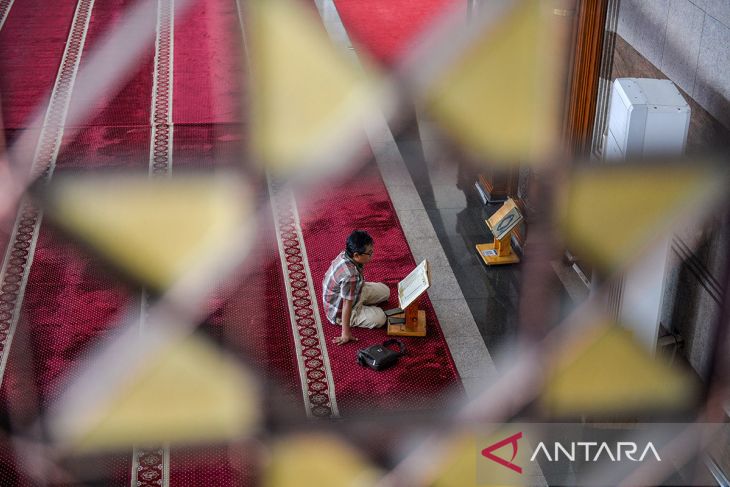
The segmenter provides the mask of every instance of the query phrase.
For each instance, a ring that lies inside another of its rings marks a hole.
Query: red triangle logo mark
[[[512,462],[516,456],[518,451],[518,440],[522,438],[523,433],[519,432],[498,442],[493,444],[482,450],[481,454],[487,458],[516,472],[522,475],[522,468]],[[512,458],[508,461],[500,457],[493,454],[492,452],[501,448],[507,444],[511,444],[513,451]]]

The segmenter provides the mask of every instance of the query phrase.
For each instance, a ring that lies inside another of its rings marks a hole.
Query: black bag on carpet
[[[375,345],[359,350],[357,354],[357,362],[362,366],[366,366],[377,371],[385,369],[396,364],[399,358],[406,353],[406,347],[399,339],[388,339],[381,345]],[[387,347],[396,343],[399,347],[398,351],[392,349]]]

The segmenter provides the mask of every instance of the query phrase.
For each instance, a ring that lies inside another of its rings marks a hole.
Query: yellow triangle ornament
[[[244,190],[231,178],[207,175],[195,176],[189,175],[149,180],[146,176],[115,175],[58,179],[47,195],[47,212],[58,225],[99,252],[124,272],[154,289],[162,291],[187,274],[194,274],[232,249],[242,229],[250,220],[251,209]]]
[[[557,25],[542,2],[526,1],[513,2],[513,7],[497,20],[485,23],[483,29],[440,75],[435,76],[425,94],[427,107],[431,114],[466,151],[495,164],[536,164],[550,157],[557,141],[558,111],[561,98],[559,73],[562,65],[562,58],[555,46],[563,46],[557,35]]]
[[[136,445],[152,445],[167,443],[183,445],[227,440],[249,434],[259,421],[260,411],[258,387],[251,373],[199,337],[189,337],[165,348],[139,369],[120,390],[107,399],[103,399],[98,409],[77,423],[82,425],[77,430],[67,429],[75,438],[70,441],[75,452],[121,449]]]
[[[686,372],[672,367],[653,357],[636,340],[631,332],[623,327],[606,323],[595,328],[586,329],[583,336],[572,341],[559,352],[559,357],[548,374],[547,384],[538,401],[548,413],[558,417],[589,415],[614,417],[656,411],[676,411],[690,406],[694,399],[697,385]]]
[[[625,265],[646,249],[650,243],[671,229],[673,225],[689,217],[698,218],[698,210],[717,193],[719,176],[708,167],[698,163],[688,164],[641,165],[628,163],[619,165],[583,167],[573,173],[559,211],[563,233],[572,251],[600,269],[609,271]]]
[[[263,485],[267,487],[297,487],[303,485],[315,485],[323,487],[360,486],[375,485],[382,473],[347,443],[337,437],[320,433],[294,435],[280,439],[272,446],[271,461],[264,472]]]
[[[305,171],[326,170],[329,165],[342,163],[346,158],[340,155],[363,132],[362,119],[364,113],[377,107],[375,84],[372,77],[334,46],[318,19],[299,2],[290,0],[255,0],[249,3],[248,42],[251,65],[251,120],[252,148],[256,157],[275,175],[301,174]]]

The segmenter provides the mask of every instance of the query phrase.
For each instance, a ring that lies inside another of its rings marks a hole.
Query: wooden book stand
[[[512,250],[511,242],[512,232],[509,232],[506,236],[501,239],[493,241],[493,243],[477,244],[476,247],[479,254],[487,265],[513,264],[520,262],[520,257]]]
[[[387,333],[391,336],[426,336],[426,315],[425,311],[419,309],[419,302],[423,294],[430,286],[432,281],[430,267],[425,259],[405,278],[398,285],[399,305],[404,311],[388,318],[388,328]],[[392,321],[400,321],[396,324]]]
[[[487,226],[494,236],[494,241],[491,243],[477,244],[476,249],[483,261],[488,265],[514,264],[520,261],[519,256],[514,253],[511,244],[511,240],[512,234],[518,223],[523,219],[514,201],[509,198],[496,213],[486,221]]]
[[[426,314],[424,310],[420,310],[418,304],[420,297],[405,308],[404,312],[393,316],[389,317],[387,334],[390,336],[426,336]],[[394,324],[390,322],[390,318],[404,318],[406,322],[398,324]]]

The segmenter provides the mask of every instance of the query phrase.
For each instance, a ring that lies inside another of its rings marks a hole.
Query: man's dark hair
[[[349,257],[353,257],[355,253],[364,254],[367,250],[367,246],[372,245],[373,241],[372,237],[365,230],[354,230],[347,239],[346,244],[346,253]]]

